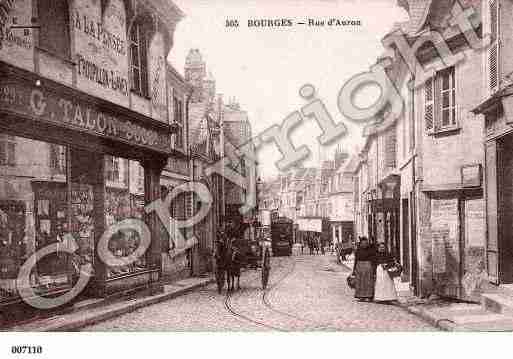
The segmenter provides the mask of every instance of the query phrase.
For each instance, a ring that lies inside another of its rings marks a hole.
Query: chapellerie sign
[[[55,94],[57,93],[49,91],[40,86],[31,86],[20,81],[0,81],[0,109],[63,126],[70,127],[85,132],[111,138],[132,144],[151,148],[163,152],[170,152],[170,132],[139,124],[110,112],[98,109],[95,105],[77,99],[72,96]]]

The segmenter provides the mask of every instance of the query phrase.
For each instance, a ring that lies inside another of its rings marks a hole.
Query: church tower
[[[201,102],[205,101],[204,95],[203,85],[206,75],[206,65],[202,58],[202,56],[198,49],[190,49],[190,50],[186,58],[185,66],[184,70],[185,80],[193,86],[193,93],[191,98],[191,102]]]

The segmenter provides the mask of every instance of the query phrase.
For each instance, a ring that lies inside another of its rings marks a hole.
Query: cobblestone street
[[[248,270],[241,277],[241,290],[227,297],[225,293],[219,295],[214,284],[184,296],[158,304],[146,307],[120,317],[85,328],[85,331],[258,331],[397,331],[428,331],[436,329],[396,305],[388,305],[357,302],[353,297],[352,291],[346,286],[345,279],[348,272],[346,268],[337,264],[333,256],[303,256],[273,258],[270,282],[267,292],[262,292],[260,284],[260,271]]]

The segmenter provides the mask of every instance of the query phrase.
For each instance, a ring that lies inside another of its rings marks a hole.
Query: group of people
[[[388,271],[388,269],[396,265],[395,260],[392,255],[388,252],[384,243],[379,243],[376,245],[366,237],[360,237],[360,241],[356,250],[353,270],[353,274],[355,281],[355,297],[361,301],[391,302],[397,300],[397,295],[394,282]]]
[[[303,249],[305,244],[306,244],[309,250],[309,255],[319,254],[319,251],[323,256],[326,252],[326,245],[325,241],[322,240],[320,235],[316,235],[312,236],[309,236],[302,241],[301,245],[301,249],[303,254]]]

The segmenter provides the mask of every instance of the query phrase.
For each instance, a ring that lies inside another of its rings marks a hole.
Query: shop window
[[[33,267],[27,283],[37,294],[46,295],[68,289],[77,278],[80,265],[92,260],[92,256],[84,255],[87,251],[83,243],[85,229],[87,218],[91,219],[93,201],[89,201],[90,206],[80,204],[81,212],[69,210],[68,203],[78,203],[77,197],[86,202],[86,198],[92,199],[92,190],[90,197],[83,195],[78,196],[75,188],[71,186],[72,195],[68,202],[68,194],[70,187],[69,179],[56,181],[48,178],[52,164],[46,155],[49,149],[62,147],[57,145],[16,136],[16,145],[23,149],[24,159],[29,159],[31,165],[19,166],[15,175],[7,179],[0,179],[0,303],[18,298],[19,283],[17,279],[20,269],[34,253],[48,246],[65,241],[66,234],[71,234],[80,248],[73,256],[60,252],[54,252],[39,259]],[[5,148],[5,143],[14,143],[14,137],[2,134],[1,148]],[[2,153],[13,153],[12,149]],[[66,163],[62,163],[65,174]],[[7,162],[15,163],[8,158]],[[63,147],[64,154],[67,148]],[[79,222],[82,227],[78,227]]]
[[[130,52],[131,82],[132,90],[139,95],[148,98],[148,74],[147,53],[148,45],[146,28],[142,21],[136,21],[132,26],[129,37],[130,43]]]
[[[175,148],[182,149],[184,145],[183,137],[184,133],[183,126],[184,128],[183,107],[183,102],[176,97],[173,98],[174,121],[177,126],[177,131],[175,135]]]
[[[38,0],[38,11],[39,33],[39,40],[38,47],[60,57],[68,59],[70,58],[70,44],[69,21],[69,12],[68,1],[64,0]]]
[[[142,220],[143,218],[145,201],[144,196],[144,192],[141,193],[136,186],[115,186],[120,182],[125,184],[129,181],[137,185],[137,179],[141,174],[141,169],[144,178],[144,167],[130,164],[128,159],[120,158],[114,158],[113,162],[111,156],[105,156],[109,157],[107,163],[118,163],[117,171],[118,175],[118,181],[114,181],[112,184],[107,183],[105,195],[105,221],[107,226],[111,226],[126,219],[132,218]],[[108,248],[115,257],[122,258],[130,256],[137,250],[141,242],[139,232],[134,229],[128,228],[123,228],[114,233],[110,239]],[[126,275],[147,269],[147,262],[145,256],[141,256],[135,261],[129,264],[117,266],[111,266],[107,268],[107,278],[114,278]],[[119,176],[128,177],[129,179],[120,178]]]
[[[425,129],[431,133],[436,133],[451,130],[458,129],[457,113],[456,94],[455,66],[453,66],[436,73],[435,77],[427,80],[424,89],[425,94],[424,111]]]
[[[0,165],[5,166],[16,166],[16,138],[13,136],[0,134]]]

